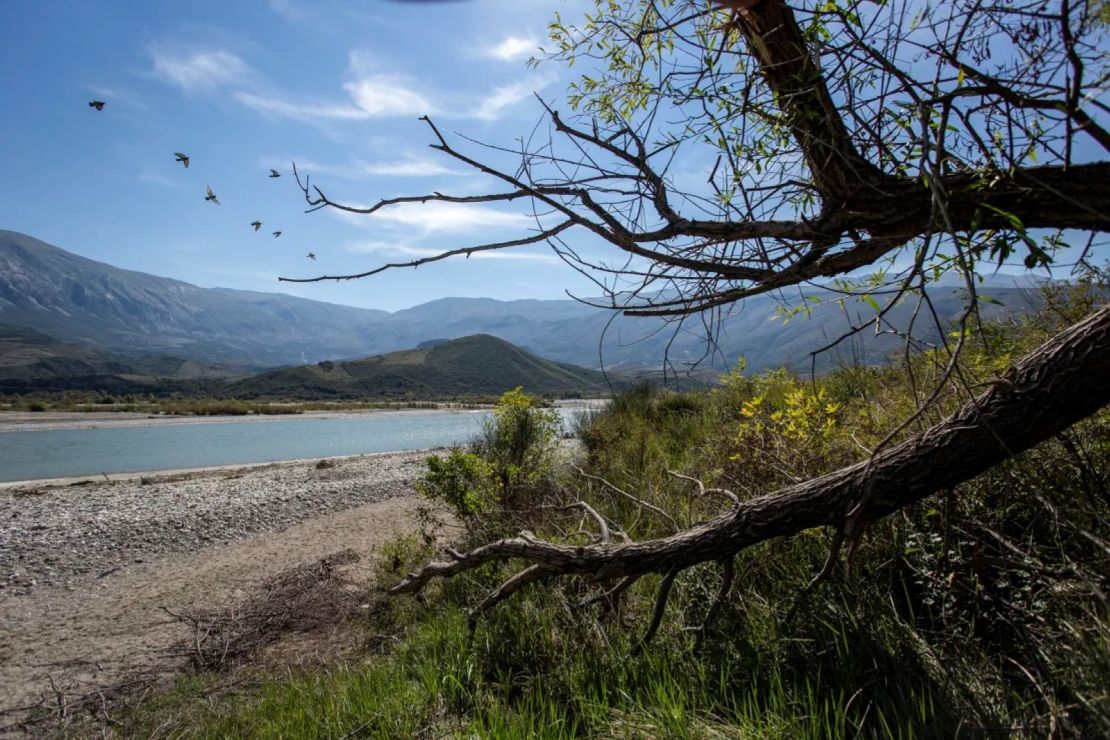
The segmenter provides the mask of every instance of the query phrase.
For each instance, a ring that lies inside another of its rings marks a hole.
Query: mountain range
[[[541,357],[558,362],[622,372],[658,369],[667,357],[678,370],[707,354],[703,323],[695,318],[683,325],[613,314],[572,300],[497,300],[486,298],[445,298],[395,312],[349,307],[280,294],[198,287],[181,281],[125,270],[79,256],[18,232],[0,231],[0,323],[32,330],[60,342],[133,357],[169,356],[191,364],[190,371],[200,375],[251,372],[285,366],[354,359],[409,349],[428,342],[483,334],[498,337]],[[780,300],[770,295],[750,299],[717,321],[717,347],[709,365],[730,366],[743,354],[750,370],[787,366],[809,370],[810,352],[843,333],[850,316],[866,316],[872,310],[864,302],[819,306],[808,316],[785,322],[779,312]],[[880,362],[901,345],[897,336],[871,331],[819,358],[819,368],[843,361]],[[1007,277],[987,282],[978,289],[993,302],[984,306],[988,315],[1028,309],[1035,291]],[[960,286],[939,284],[929,288],[933,309],[943,322],[953,320],[962,311],[965,293]],[[907,302],[889,315],[892,326],[906,326],[914,307]],[[806,291],[811,301],[836,299],[834,291],[817,287]],[[937,338],[935,330],[923,330],[920,338],[927,341]]]

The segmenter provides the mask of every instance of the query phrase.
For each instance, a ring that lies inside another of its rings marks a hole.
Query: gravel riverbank
[[[332,459],[318,468],[317,461],[299,461],[179,473],[152,473],[116,481],[92,480],[62,485],[41,482],[0,488],[0,599],[27,594],[45,587],[73,588],[145,561],[238,541],[257,534],[278,531],[314,518],[366,504],[413,493],[428,451],[369,455]]]

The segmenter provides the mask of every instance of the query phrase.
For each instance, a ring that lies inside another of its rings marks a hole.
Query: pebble
[[[428,451],[337,459],[332,467],[317,468],[315,462],[286,463],[242,470],[202,472],[179,480],[152,475],[112,483],[99,482],[77,487],[16,487],[0,492],[0,592],[5,599],[29,593],[36,588],[67,585],[119,568],[150,562],[152,556],[166,556],[229,543],[262,533],[277,531],[324,514],[415,492],[415,482],[422,477]]]

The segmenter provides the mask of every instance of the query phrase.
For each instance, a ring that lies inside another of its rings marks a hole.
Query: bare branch
[[[651,620],[641,639],[637,649],[641,649],[651,642],[662,621],[669,596],[679,569],[672,569],[665,574],[660,585],[654,607]]]

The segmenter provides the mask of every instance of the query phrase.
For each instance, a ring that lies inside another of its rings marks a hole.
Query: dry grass
[[[359,595],[341,573],[342,566],[359,561],[359,556],[350,549],[327,556],[316,562],[283,572],[265,582],[258,592],[241,604],[215,610],[188,612],[167,612],[190,627],[192,636],[173,648],[172,654],[187,658],[195,669],[207,671],[224,671],[250,660],[264,648],[292,633],[307,633],[334,627],[346,621],[359,602]]]

